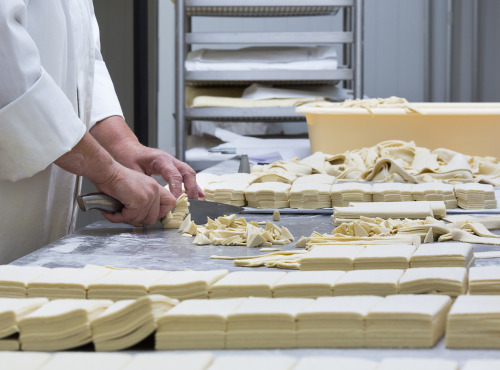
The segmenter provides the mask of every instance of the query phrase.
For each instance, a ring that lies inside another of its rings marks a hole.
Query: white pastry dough
[[[209,298],[222,298],[245,297],[253,296],[256,297],[272,297],[272,289],[279,280],[286,276],[286,272],[255,272],[240,271],[236,272],[233,272],[223,278],[210,287],[209,292]]]
[[[121,370],[158,370],[171,369],[194,370],[207,370],[214,359],[214,356],[208,352],[200,352],[198,353],[177,354],[165,353],[143,353],[134,355],[132,361]]]
[[[470,295],[458,296],[449,313],[446,330],[446,348],[479,348],[500,349],[500,296]]]
[[[37,277],[49,271],[49,269],[44,267],[33,266],[0,265],[0,297],[21,298],[26,297],[26,291],[28,283]]]
[[[290,272],[273,286],[273,297],[278,298],[285,297],[308,298],[314,298],[324,296],[331,296],[333,293],[333,287],[336,281],[345,274],[343,271],[302,271],[300,272]]]
[[[500,266],[497,265],[472,267],[469,270],[469,294],[473,295],[490,294],[500,294]]]
[[[349,206],[350,202],[373,202],[372,189],[372,185],[364,183],[337,183],[332,185],[331,190],[332,205],[335,207],[344,207]]]
[[[103,268],[55,268],[47,271],[43,274],[30,281],[27,287],[27,297],[46,297],[50,299],[72,298],[77,299],[83,299],[87,298],[87,291],[89,284],[108,274],[111,271]]]
[[[310,249],[309,253],[304,256],[300,259],[300,269],[304,271],[323,270],[352,270],[354,267],[354,259],[364,251],[365,247],[361,245],[316,245]]]
[[[296,337],[295,317],[297,313],[314,302],[312,299],[292,298],[286,298],[276,299],[270,298],[250,297],[239,305],[235,310],[227,316],[227,327],[226,348],[293,348],[297,346]]]
[[[101,353],[99,354],[88,352],[89,353],[81,352],[75,353],[57,353],[40,369],[45,370],[65,370],[69,369],[80,370],[95,369],[118,370],[122,369],[127,364],[131,362],[132,356],[128,354],[120,353]]]
[[[91,322],[108,307],[113,303],[109,300],[60,299],[51,301],[35,311],[29,314],[18,322],[20,330],[20,339],[22,350],[53,351],[75,348],[91,342],[92,338],[91,333]]]
[[[366,346],[371,347],[399,347],[422,348],[432,348],[444,334],[447,313],[451,304],[450,297],[439,295],[393,295],[387,297],[371,309],[366,318]]]
[[[291,188],[289,195],[290,206],[291,208],[306,209],[312,209],[327,208],[331,207],[331,197],[330,192],[331,186],[330,184],[312,183],[294,183]]]
[[[256,208],[269,208],[273,209],[278,208],[289,208],[289,193],[292,185],[279,182],[266,182],[264,183],[255,183],[249,186],[245,191],[245,196],[248,203],[248,206]]]
[[[430,243],[421,245],[415,252],[411,258],[410,265],[412,268],[419,267],[468,267],[474,265],[474,258],[473,249],[471,245],[464,243],[442,243],[438,244]]]
[[[268,370],[288,370],[295,369],[294,364],[295,366],[296,361],[294,358],[286,356],[262,356],[230,355],[228,356],[223,356],[217,357],[209,369],[212,370],[232,370],[236,369],[243,370],[254,370],[259,369]]]
[[[7,338],[13,334],[18,333],[19,329],[17,324],[23,317],[36,310],[48,302],[48,299],[44,298],[19,299],[17,298],[0,298],[0,338]],[[3,345],[8,346],[7,342]]]
[[[0,364],[2,364],[2,370],[38,370],[52,358],[51,354],[46,353],[36,352],[0,352]]]
[[[495,197],[494,189],[492,185],[487,184],[471,183],[466,183],[462,184],[455,184],[455,193],[457,198],[458,204],[460,208],[470,209],[497,208],[497,203]]]
[[[404,269],[409,268],[409,261],[416,249],[414,245],[380,245],[376,246],[367,246],[360,254],[356,255],[353,261],[355,270],[366,269]]]
[[[383,300],[383,297],[369,296],[354,296],[352,297],[327,297],[319,298],[312,304],[301,310],[297,315],[297,331],[298,345],[300,348],[313,347],[325,347],[329,348],[350,347],[360,347],[364,346],[364,321],[366,316],[370,309]]]
[[[160,295],[150,295],[136,300],[123,300],[116,302],[108,308],[92,322],[92,326],[93,340],[96,351],[114,351],[128,348],[142,341],[154,332],[156,328],[156,319],[176,305],[179,301]]]
[[[158,350],[181,349],[225,349],[226,325],[227,316],[235,310],[246,298],[237,298],[235,299],[207,300],[189,300],[183,301],[166,313],[158,318],[157,322],[158,326],[155,337],[155,348]]]
[[[452,297],[467,293],[467,269],[463,267],[431,267],[427,268],[414,268],[406,270],[399,282],[399,294],[418,294],[427,293],[448,295]]]
[[[87,297],[93,299],[97,299],[102,298],[114,300],[127,299],[134,299],[143,296],[147,294],[150,286],[169,273],[165,271],[151,270],[111,270],[108,274],[89,284]]]
[[[404,202],[413,200],[412,189],[412,184],[408,183],[376,183],[372,185],[373,202]]]
[[[208,298],[208,289],[216,282],[228,274],[228,270],[196,271],[191,270],[187,271],[174,271],[169,273],[154,283],[149,288],[149,294],[162,294],[169,297],[181,300],[190,299]]]
[[[349,271],[335,283],[333,292],[334,296],[357,295],[375,295],[384,296],[398,293],[399,280],[403,274],[405,270],[395,269],[381,269],[379,270],[363,270]]]
[[[382,360],[377,370],[397,370],[401,369],[410,370],[459,370],[459,366],[457,362],[450,360],[434,358],[413,358],[403,357],[401,358],[387,358]]]

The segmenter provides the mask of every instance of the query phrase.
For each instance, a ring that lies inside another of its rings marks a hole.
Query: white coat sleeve
[[[32,176],[42,170],[59,157],[73,148],[85,134],[86,128],[75,112],[72,104],[60,88],[42,67],[38,50],[26,27],[26,8],[24,0],[1,0],[0,5],[0,171],[0,180],[14,181]]]
[[[94,14],[93,16],[93,28],[95,51],[94,83],[93,92],[92,109],[89,128],[91,128],[99,121],[111,116],[117,115],[123,117],[123,113],[110,76],[100,51],[100,47],[99,28]]]

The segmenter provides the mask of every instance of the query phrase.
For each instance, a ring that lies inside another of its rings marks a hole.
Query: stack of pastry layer
[[[27,291],[28,283],[46,272],[50,271],[50,269],[44,267],[32,266],[0,265],[0,297],[23,298],[27,296]]]
[[[209,288],[209,298],[246,297],[250,296],[259,297],[272,297],[272,288],[287,274],[284,272],[263,272],[237,271],[239,272],[234,272],[221,279]]]
[[[373,295],[386,296],[392,294],[397,294],[399,281],[405,270],[394,269],[388,270],[381,270],[383,269],[374,271],[375,270],[365,270],[349,271],[335,283],[333,293],[338,296],[355,295]]]
[[[159,318],[156,339],[156,349],[239,348],[287,348],[305,346],[335,347],[340,346],[363,347],[432,347],[444,333],[445,322],[451,299],[445,296],[429,295],[401,295],[382,298],[357,296],[356,297],[324,298],[318,300],[285,298],[250,298],[192,301],[184,301]]]
[[[407,269],[399,281],[399,294],[420,294],[424,293],[443,294],[454,297],[467,293],[467,269],[463,267],[424,267],[420,268]]]
[[[91,324],[104,310],[114,303],[109,300],[62,299],[51,301],[25,316],[18,323],[20,334],[19,338],[22,350],[49,351],[54,351],[75,348],[91,342],[92,340]]]
[[[491,208],[497,208],[497,203],[495,197],[494,189],[492,185],[475,183],[467,183],[463,184],[459,184],[455,185],[455,195],[456,195],[459,207],[464,209]]]
[[[469,271],[469,294],[479,295],[484,294],[500,294],[500,266],[496,265],[491,266],[471,267]]]
[[[255,183],[249,186],[245,191],[245,196],[248,203],[248,206],[256,208],[285,208],[289,207],[289,196],[291,185],[279,182],[268,182],[266,183]]]
[[[414,268],[417,267],[471,267],[474,263],[474,255],[472,245],[465,243],[428,243],[420,246],[411,257],[410,262],[410,267]]]
[[[92,329],[93,340],[96,351],[109,351],[125,349],[134,345],[142,341],[154,332],[156,328],[156,322],[159,317],[176,305],[179,302],[161,295],[150,295],[136,300],[123,300],[116,302],[108,308],[91,323]]]
[[[188,199],[186,194],[181,194],[181,196],[177,199],[175,208],[168,213],[162,221],[163,227],[169,229],[173,228],[175,229],[179,227],[185,217],[189,212],[189,204]]]
[[[297,313],[311,304],[313,301],[309,299],[295,298],[282,298],[278,299],[251,297],[242,302],[234,311],[227,316],[226,348],[293,348],[297,347],[296,334],[296,325],[295,321]]]
[[[318,209],[331,207],[330,184],[312,183],[300,183],[298,184],[294,183],[291,188],[289,196],[290,206],[291,208],[304,209]]]
[[[432,182],[430,183],[413,184],[412,187],[413,200],[418,201],[444,201],[447,209],[457,208],[458,203],[455,194],[454,190],[454,186],[450,184],[445,184],[437,182]]]
[[[484,295],[466,295],[458,297],[450,311],[448,318],[446,332],[446,347],[451,348],[483,348],[500,349],[500,296]]]
[[[376,183],[372,185],[373,202],[398,202],[411,201],[413,200],[412,189],[412,184],[406,183]]]
[[[343,207],[348,206],[352,202],[373,202],[372,192],[372,188],[371,184],[361,183],[338,183],[332,185],[331,189],[331,193],[332,205],[335,207]]]
[[[23,317],[36,310],[49,301],[45,298],[33,298],[29,299],[7,298],[0,298],[0,350],[19,350],[19,344],[18,336],[19,330],[18,323]]]
[[[345,222],[349,222],[357,220],[361,217],[365,217],[374,218],[379,217],[385,219],[393,218],[400,219],[408,218],[409,219],[424,219],[428,217],[440,217],[446,215],[446,207],[444,202],[394,202],[362,203],[352,203],[347,207],[333,207],[333,219],[335,226]]]
[[[371,347],[394,347],[425,348],[433,347],[444,334],[447,314],[451,305],[450,297],[439,295],[394,295],[386,297],[381,303],[374,306],[367,314],[365,334],[366,346]]]
[[[206,200],[219,202],[239,206],[243,206],[246,204],[245,197],[245,189],[255,180],[256,176],[243,173],[239,173],[235,174],[230,174],[213,177],[209,180],[210,182],[203,188],[206,196]]]
[[[277,298],[284,297],[313,298],[325,296],[332,296],[334,284],[346,273],[342,271],[302,271],[300,272],[290,272],[276,283],[272,288],[272,295]]]
[[[300,348],[315,347],[330,347],[334,348],[351,347],[365,347],[364,332],[366,315],[375,305],[380,304],[383,298],[374,296],[355,296],[351,297],[329,297],[319,298],[313,303],[302,310],[297,315],[297,335],[298,345]]]

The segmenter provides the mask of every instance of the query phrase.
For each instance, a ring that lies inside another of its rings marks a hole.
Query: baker
[[[184,184],[187,195],[191,198],[197,198],[200,191],[196,184],[195,173],[188,165],[159,150],[142,146],[126,124],[110,77],[100,52],[99,33],[91,0],[1,0],[0,5],[0,263],[7,263],[57,239],[73,231],[77,212],[75,197],[79,193],[82,176],[91,181],[98,190],[114,197],[126,205],[121,212],[104,215],[110,222],[123,222],[134,225],[153,223],[173,208]],[[170,191],[162,187],[152,177],[153,173],[160,175],[169,183]]]

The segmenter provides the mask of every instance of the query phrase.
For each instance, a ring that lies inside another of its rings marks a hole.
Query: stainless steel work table
[[[192,238],[184,237],[175,230],[145,229],[119,224],[112,224],[106,221],[99,221],[79,230],[75,233],[48,245],[12,263],[18,265],[36,265],[50,267],[82,267],[87,264],[108,265],[125,267],[172,270],[194,269],[201,270],[226,268],[231,271],[249,269],[233,266],[232,261],[210,259],[210,255],[240,256],[263,254],[256,248],[226,246],[199,246],[192,244]],[[465,360],[475,358],[500,358],[500,350],[452,350],[444,348],[444,339],[433,349],[303,349],[281,350],[213,350],[216,356],[240,354],[256,354],[264,356],[282,354],[298,357],[313,355],[353,356],[377,360],[388,357],[436,357],[457,360],[462,364]],[[333,229],[330,216],[325,214],[313,215],[282,214],[278,225],[284,225],[290,229],[296,239],[302,235],[309,236],[314,230],[323,233],[330,233]],[[271,214],[245,214],[245,219],[259,221],[272,220]],[[130,350],[135,351],[149,350],[154,347],[151,339]],[[500,259],[483,259],[476,261],[476,265],[500,264]],[[490,251],[499,249],[494,246],[474,245],[475,251]],[[294,244],[284,246],[280,249],[294,249]],[[253,270],[272,271],[264,267]]]

